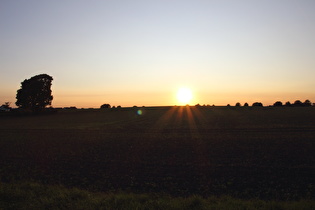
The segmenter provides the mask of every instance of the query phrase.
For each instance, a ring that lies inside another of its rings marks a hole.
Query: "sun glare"
[[[184,105],[189,103],[191,100],[193,96],[192,97],[192,93],[191,89],[187,88],[180,88],[177,93],[177,98],[180,103]]]

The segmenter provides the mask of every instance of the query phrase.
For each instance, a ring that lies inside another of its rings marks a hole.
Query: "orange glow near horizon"
[[[255,102],[261,102],[265,106],[271,105],[277,101],[281,101],[284,103],[288,101],[292,103],[296,100],[301,100],[303,103],[307,98],[314,104],[314,95],[310,94],[296,93],[298,94],[288,93],[277,93],[277,92],[270,94],[254,93],[231,92],[233,93],[223,92],[206,92],[195,90],[190,93],[188,91],[188,96],[182,93],[183,100],[187,98],[184,97],[190,98],[190,102],[183,101],[178,97],[179,93],[179,89],[173,88],[173,91],[139,92],[141,93],[131,92],[106,93],[104,94],[96,92],[92,93],[85,93],[79,94],[70,92],[54,91],[52,94],[54,98],[52,102],[52,107],[64,107],[75,106],[78,108],[98,108],[103,104],[107,103],[113,106],[131,107],[134,106],[172,106],[176,105],[181,106],[189,104],[189,105],[193,106],[197,104],[204,105],[226,106],[228,104],[234,106],[238,101],[243,106],[246,101],[250,106]],[[12,97],[5,100],[9,101],[13,107],[16,100]]]

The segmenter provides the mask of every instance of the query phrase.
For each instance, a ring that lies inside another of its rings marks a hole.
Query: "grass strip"
[[[62,186],[56,186],[46,185],[30,182],[22,183],[0,183],[0,209],[10,210],[11,209],[98,209],[110,209],[123,210],[127,209],[148,210],[154,209],[155,210],[161,209],[165,210],[170,209],[174,210],[213,209],[273,209],[302,209],[300,210],[314,209],[315,205],[315,200],[281,201],[267,201],[255,199],[249,200],[243,200],[230,197],[229,196],[219,197],[214,196],[205,198],[197,195],[186,197],[172,197],[167,195],[149,194],[138,194],[119,192],[121,193],[101,193],[91,192],[74,188],[69,189]]]

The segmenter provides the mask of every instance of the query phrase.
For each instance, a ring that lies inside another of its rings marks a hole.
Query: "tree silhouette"
[[[305,100],[304,104],[303,102],[304,106],[312,106],[312,104],[310,100]]]
[[[264,105],[260,102],[256,102],[251,105],[253,106],[262,106]]]
[[[296,106],[303,106],[303,104],[300,100],[296,100],[293,105]]]
[[[99,107],[102,109],[107,108],[111,108],[111,105],[109,104],[104,104]]]
[[[238,106],[238,107],[242,105],[238,102],[234,105],[237,106]]]
[[[273,106],[283,106],[283,103],[280,101],[278,101],[274,103]]]
[[[50,76],[46,74],[41,74],[30,78],[31,79],[25,79],[21,84],[21,88],[17,91],[16,100],[17,98],[16,105],[20,108],[33,110],[31,111],[39,111],[44,108],[48,105],[51,105],[51,103],[53,99],[51,88],[53,78]]]
[[[247,107],[250,105],[246,102],[245,104],[244,102],[244,106]]]
[[[285,106],[292,106],[292,105],[288,100],[285,104]]]

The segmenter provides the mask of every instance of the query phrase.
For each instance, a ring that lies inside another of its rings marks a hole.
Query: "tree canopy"
[[[274,103],[273,106],[283,106],[283,103],[280,101],[278,101]]]
[[[104,104],[99,107],[102,109],[107,108],[111,108],[111,105],[109,104]]]
[[[50,76],[46,74],[41,74],[30,78],[31,79],[25,79],[21,84],[21,88],[17,91],[16,100],[17,98],[16,105],[20,108],[33,110],[31,111],[38,111],[42,109],[51,104],[53,97],[51,94],[52,93],[51,88],[53,78]]]
[[[256,102],[251,105],[253,106],[261,106],[262,108],[263,104],[260,102]]]

